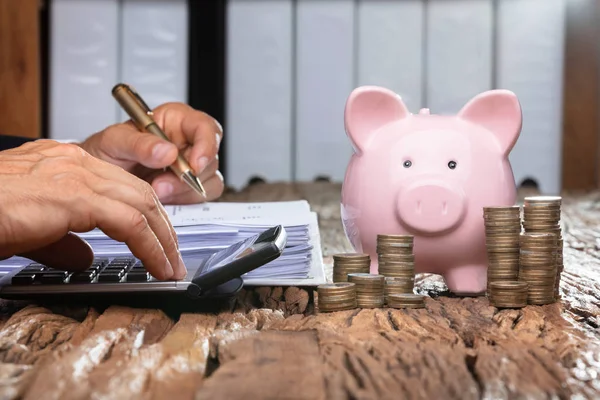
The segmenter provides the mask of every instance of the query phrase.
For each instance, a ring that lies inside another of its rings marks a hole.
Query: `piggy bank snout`
[[[410,229],[425,234],[432,234],[445,232],[454,228],[460,224],[464,217],[466,209],[466,203],[465,196],[461,189],[453,188],[442,182],[426,182],[411,185],[400,192],[398,200],[398,215],[401,223],[405,225]]]

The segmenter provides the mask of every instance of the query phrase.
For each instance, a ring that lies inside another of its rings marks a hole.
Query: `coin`
[[[539,305],[548,304],[554,302],[554,291],[557,272],[556,263],[556,250],[557,242],[556,235],[551,233],[531,233],[523,232],[521,236],[519,280],[528,283],[528,294],[527,302],[530,304]]]
[[[490,290],[490,284],[495,281],[514,280],[518,280],[519,262],[519,236],[522,230],[521,223],[521,207],[517,205],[511,206],[497,206],[483,207],[483,215],[485,230],[485,240],[487,252],[488,266],[487,276],[488,288],[488,295]]]
[[[385,278],[383,275],[364,273],[355,273],[347,275],[349,282],[354,283],[356,288],[357,307],[362,308],[381,308],[384,304],[384,288]]]
[[[414,286],[414,277],[385,277],[384,294],[384,300],[387,305],[387,297],[391,294],[413,294]]]
[[[500,281],[495,281],[490,284],[490,288],[489,299],[491,304],[498,308],[521,308],[526,306],[528,302],[528,283],[520,281]]]
[[[414,236],[410,235],[390,235],[378,234],[377,239],[378,269],[378,273],[387,278],[397,278],[402,281],[404,286],[402,290],[412,293],[414,286],[415,268],[413,248],[414,244]]]
[[[424,296],[415,294],[389,294],[387,298],[387,305],[392,308],[425,308]]]
[[[369,273],[371,260],[369,254],[355,253],[341,253],[333,255],[333,282],[347,282],[348,280],[347,275],[351,273]]]
[[[555,300],[559,298],[559,290],[561,274],[564,268],[563,263],[563,249],[562,230],[560,226],[562,198],[559,196],[533,196],[524,198],[523,217],[523,226],[526,233],[540,233],[553,234],[556,240],[553,244],[554,248],[555,272],[556,274],[553,285],[553,296]],[[544,293],[546,294],[537,296],[537,303],[541,302],[547,304],[549,293]],[[525,262],[530,264],[533,262],[529,256],[529,261]],[[538,264],[542,263],[538,257]],[[540,250],[538,245],[537,250]]]
[[[321,285],[317,287],[318,301],[317,303],[319,312],[330,312],[348,310],[357,308],[356,286],[354,283],[344,282],[337,283]]]

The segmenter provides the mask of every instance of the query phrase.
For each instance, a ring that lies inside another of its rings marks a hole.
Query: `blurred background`
[[[400,94],[413,114],[424,106],[439,114],[455,114],[472,96],[493,88],[514,90],[522,104],[524,120],[521,136],[510,157],[518,184],[537,185],[542,192],[552,194],[565,190],[590,190],[598,187],[599,121],[599,1],[593,0],[121,0],[0,0],[0,130],[1,134],[80,140],[109,125],[126,119],[109,93],[115,82],[130,82],[152,107],[167,101],[183,101],[221,120],[225,133],[220,158],[227,185],[239,189],[252,180],[279,181],[342,180],[352,150],[344,131],[343,116],[345,101],[352,90],[361,85],[382,85]]]

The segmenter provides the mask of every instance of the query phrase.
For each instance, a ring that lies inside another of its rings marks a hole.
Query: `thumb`
[[[91,246],[84,240],[75,234],[69,233],[61,239],[53,243],[42,248],[27,252],[19,255],[52,268],[68,271],[81,271],[87,269],[92,265],[94,257]]]

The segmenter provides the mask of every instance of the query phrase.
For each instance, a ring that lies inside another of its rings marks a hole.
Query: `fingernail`
[[[221,137],[217,132],[216,137],[217,151],[220,147],[221,139]]]
[[[198,169],[197,173],[199,174],[200,173],[207,167],[209,161],[208,158],[203,156],[198,159]]]
[[[159,161],[163,160],[166,156],[171,150],[172,146],[168,144],[162,143],[155,145],[152,152],[152,156],[154,160]]]
[[[173,269],[169,261],[167,259],[165,266],[165,279],[168,279],[172,278],[173,274]]]
[[[157,195],[160,199],[168,198],[173,192],[174,189],[172,184],[168,182],[159,182],[156,186],[155,191]]]
[[[179,256],[179,272],[176,277],[178,279],[184,279],[187,273],[187,270],[184,262],[180,254]]]

